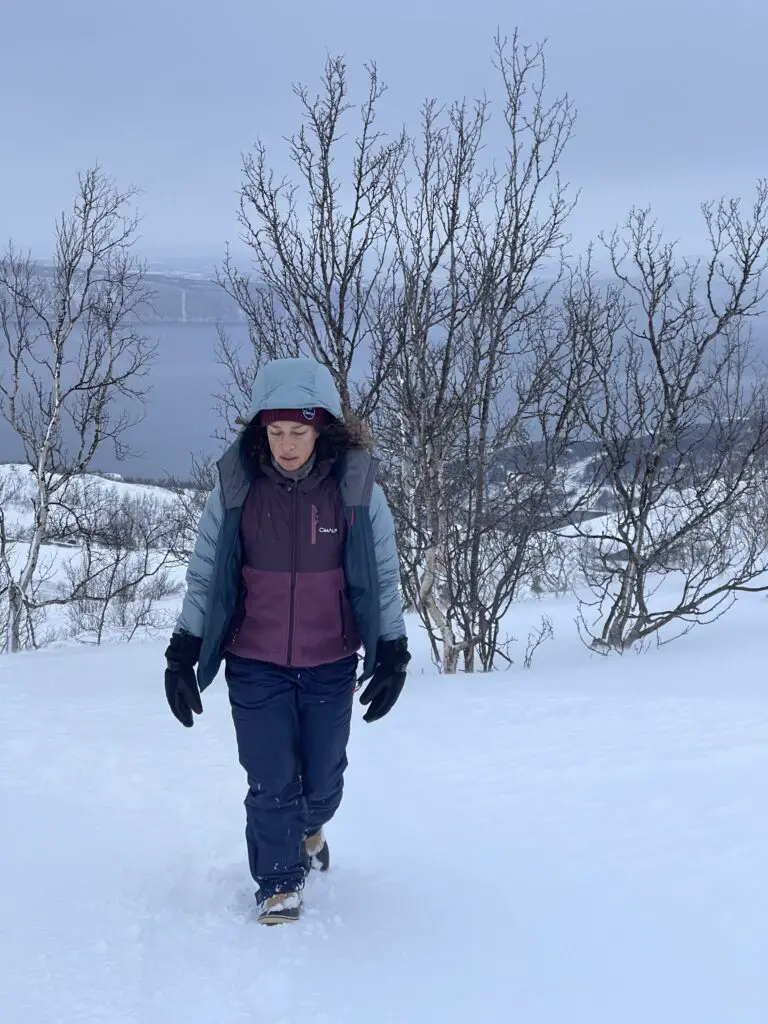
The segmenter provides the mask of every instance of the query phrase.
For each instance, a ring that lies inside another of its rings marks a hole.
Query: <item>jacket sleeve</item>
[[[175,632],[183,631],[199,637],[203,637],[208,588],[214,569],[216,549],[224,511],[220,486],[218,482],[209,495],[199,522],[197,538],[186,572],[186,591],[181,611],[176,623]]]
[[[374,484],[370,507],[380,598],[380,638],[386,640],[395,639],[406,635],[400,586],[400,566],[395,537],[394,521],[384,493],[379,484]]]

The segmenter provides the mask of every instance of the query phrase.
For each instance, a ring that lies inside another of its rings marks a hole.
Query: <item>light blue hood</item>
[[[339,395],[330,371],[319,362],[306,358],[287,358],[270,361],[257,374],[252,389],[249,419],[253,419],[260,411],[274,409],[286,409],[323,408],[340,420],[343,415]]]

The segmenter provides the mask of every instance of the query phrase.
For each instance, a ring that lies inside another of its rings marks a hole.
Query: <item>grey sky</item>
[[[748,195],[757,177],[767,175],[765,46],[768,35],[768,6],[761,0],[642,0],[539,0],[516,6],[507,0],[393,0],[375,5],[367,0],[260,2],[256,0],[129,0],[4,0],[0,9],[1,122],[0,165],[0,233],[47,255],[53,218],[71,196],[76,172],[96,160],[121,183],[142,187],[143,247],[149,254],[220,256],[224,241],[236,239],[234,212],[241,153],[260,134],[281,164],[280,138],[298,123],[291,81],[316,82],[327,51],[344,53],[354,69],[373,57],[390,88],[386,105],[391,126],[413,118],[425,94],[447,99],[475,95],[492,86],[491,40],[497,26],[510,33],[517,23],[525,40],[547,39],[552,88],[568,91],[580,111],[577,132],[564,166],[567,176],[584,191],[582,206],[572,225],[579,241],[616,222],[632,203],[653,203],[661,221],[691,249],[696,247],[698,202],[724,192]]]

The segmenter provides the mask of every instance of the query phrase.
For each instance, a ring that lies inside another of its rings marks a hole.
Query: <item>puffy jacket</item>
[[[199,524],[197,540],[186,574],[187,590],[176,628],[203,638],[197,676],[202,690],[209,685],[217,675],[226,647],[232,642],[241,610],[244,555],[241,529],[243,509],[254,482],[236,441],[218,461],[219,481],[208,499]],[[394,639],[405,634],[400,587],[399,562],[391,513],[381,488],[374,482],[378,461],[366,451],[352,450],[343,454],[335,472],[344,520],[343,566],[347,597],[356,629],[366,650],[362,677],[373,675],[376,647],[379,639]],[[309,359],[274,360],[261,370],[253,384],[250,419],[265,409],[322,407],[340,419],[342,414],[339,396],[328,369]]]

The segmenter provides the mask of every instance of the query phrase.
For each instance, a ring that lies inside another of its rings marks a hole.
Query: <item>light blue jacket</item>
[[[198,528],[198,534],[186,575],[186,592],[176,628],[203,638],[198,674],[201,689],[210,684],[218,671],[238,602],[242,561],[239,533],[240,514],[251,483],[240,455],[239,440],[230,447],[218,463],[219,480],[207,500]],[[378,639],[395,639],[405,634],[400,587],[400,569],[392,516],[382,489],[375,481],[377,462],[369,453],[357,450],[346,453],[339,476],[341,496],[347,518],[347,541],[345,545],[345,571],[350,600],[365,647],[364,678],[371,674],[375,665],[375,649]],[[263,410],[286,408],[324,408],[338,419],[342,417],[341,403],[332,376],[325,366],[309,359],[274,360],[263,367],[254,381],[249,419]]]

